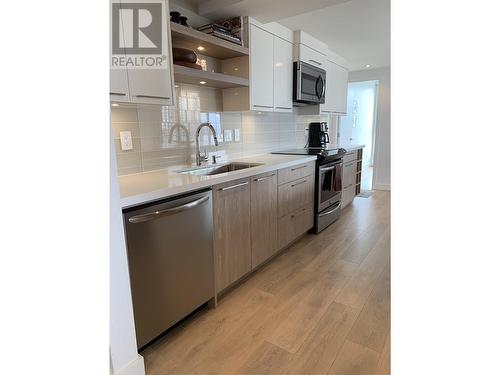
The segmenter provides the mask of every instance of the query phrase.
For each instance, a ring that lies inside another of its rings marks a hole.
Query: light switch
[[[121,147],[122,151],[131,150],[133,149],[132,138],[131,131],[120,131],[120,137]]]

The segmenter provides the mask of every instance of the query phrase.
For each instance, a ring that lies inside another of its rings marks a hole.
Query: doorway
[[[340,125],[338,128],[338,138],[340,146],[348,147],[362,144],[365,145],[363,152],[362,173],[361,190],[372,190],[373,178],[373,172],[374,152],[376,128],[376,116],[378,85],[378,80],[369,80],[371,81],[354,82],[348,83],[347,109],[347,115],[340,118]]]

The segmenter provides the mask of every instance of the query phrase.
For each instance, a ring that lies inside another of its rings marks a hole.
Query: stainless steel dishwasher
[[[198,307],[214,297],[213,223],[212,225],[212,192],[206,190],[146,205],[124,211],[128,257],[137,341],[139,349],[148,343]]]

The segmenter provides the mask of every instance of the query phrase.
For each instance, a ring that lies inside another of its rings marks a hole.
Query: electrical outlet
[[[120,135],[121,149],[122,151],[131,150],[133,149],[133,147],[131,131],[120,131]]]
[[[234,141],[236,142],[240,142],[240,130],[239,128],[235,128],[234,131]]]

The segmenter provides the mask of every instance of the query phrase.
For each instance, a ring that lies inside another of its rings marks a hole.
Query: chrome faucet
[[[200,167],[203,161],[208,161],[208,157],[206,153],[202,155],[200,151],[199,138],[200,132],[203,127],[207,127],[211,130],[214,140],[215,146],[218,146],[218,142],[216,132],[214,128],[211,124],[207,122],[208,123],[203,123],[199,125],[197,129],[195,134],[196,146],[196,165]]]

